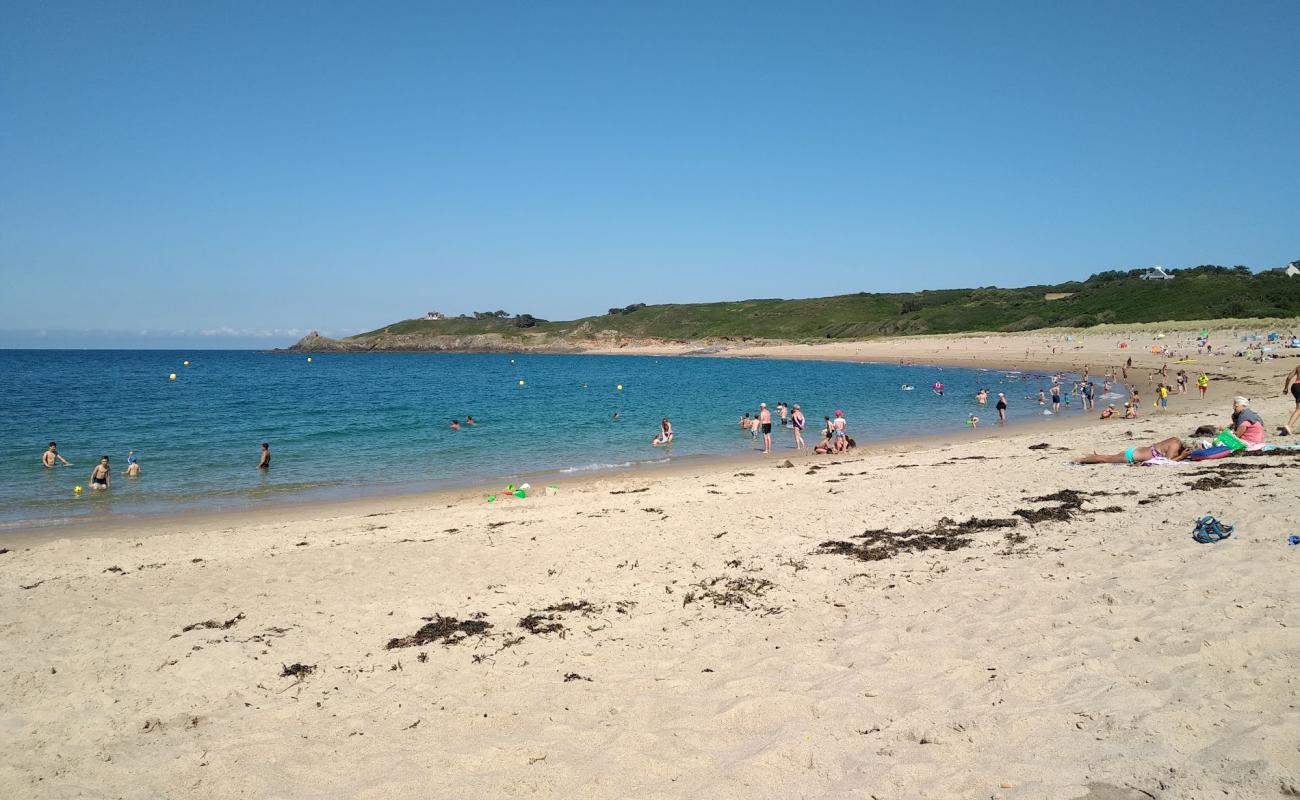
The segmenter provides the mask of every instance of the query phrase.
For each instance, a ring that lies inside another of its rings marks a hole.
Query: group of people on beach
[[[833,416],[825,416],[820,441],[811,449],[816,453],[843,453],[856,446],[856,442],[848,434],[847,421],[842,410],[836,410]],[[745,413],[738,420],[738,427],[747,432],[753,440],[762,437],[764,454],[772,452],[773,413],[764,401],[755,414]],[[807,421],[799,404],[790,405],[780,401],[776,406],[776,417],[781,428],[788,428],[792,431],[795,450],[806,450],[808,446],[803,436]]]

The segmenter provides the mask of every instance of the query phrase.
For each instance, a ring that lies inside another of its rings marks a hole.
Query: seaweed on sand
[[[198,629],[213,629],[228,630],[246,617],[241,611],[234,617],[223,622],[218,622],[214,619],[188,625],[183,628],[181,632],[187,632]]]
[[[446,617],[436,614],[433,618],[426,617],[427,623],[414,634],[407,637],[390,639],[384,648],[389,650],[398,648],[420,646],[439,642],[447,646],[458,644],[468,637],[484,635],[493,625],[480,619],[459,620],[454,617]]]
[[[844,555],[862,561],[876,561],[885,560],[904,553],[915,553],[937,550],[951,552],[973,544],[972,534],[982,531],[1018,526],[1018,520],[1006,518],[981,519],[973,517],[961,523],[946,517],[940,519],[931,529],[910,529],[902,531],[891,531],[883,529],[869,529],[853,538],[858,541],[826,541],[819,545],[819,553]]]
[[[776,585],[767,579],[751,576],[726,577],[722,576],[704,580],[693,585],[693,589],[684,596],[683,607],[695,602],[711,601],[714,607],[728,607],[761,612],[763,616],[782,613],[780,606],[770,606],[762,602],[768,591]]]
[[[567,628],[564,623],[564,615],[576,613],[586,618],[600,612],[601,608],[584,599],[554,604],[544,609],[530,613],[519,620],[518,626],[535,635],[558,634],[563,639],[567,634]]]

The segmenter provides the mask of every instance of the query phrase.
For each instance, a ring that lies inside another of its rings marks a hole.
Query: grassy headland
[[[1085,328],[1101,324],[1237,318],[1291,318],[1300,316],[1300,279],[1273,272],[1253,274],[1246,268],[1200,267],[1176,271],[1174,280],[1143,280],[1140,271],[1099,273],[1085,281],[1007,289],[990,287],[898,293],[862,293],[810,299],[762,299],[696,304],[637,305],[571,321],[550,321],[496,312],[434,320],[410,319],[337,341],[311,335],[294,346],[301,350],[441,350],[578,349],[592,344],[628,341],[716,341],[758,339],[793,341],[857,339],[889,335],[974,332],[1016,332],[1051,327]]]

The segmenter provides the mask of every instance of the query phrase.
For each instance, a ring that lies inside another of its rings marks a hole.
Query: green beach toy
[[[1246,450],[1247,444],[1234,435],[1229,428],[1220,433],[1215,439],[1215,443],[1228,447],[1232,451]]]
[[[486,498],[487,502],[491,503],[495,501],[497,496],[493,495],[488,495]]]
[[[517,490],[513,493],[516,498],[522,499],[526,497],[526,493],[522,490]]]

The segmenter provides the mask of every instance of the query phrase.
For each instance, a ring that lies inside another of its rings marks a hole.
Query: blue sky
[[[598,313],[614,305],[1052,282],[1111,268],[1212,263],[1273,267],[1300,256],[1300,2],[681,3],[261,3],[28,3],[0,2],[0,344],[244,346],[287,343],[309,328],[342,335],[435,309],[451,313],[500,308],[555,319]]]

